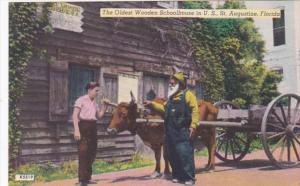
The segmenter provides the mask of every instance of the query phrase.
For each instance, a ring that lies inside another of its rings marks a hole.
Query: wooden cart
[[[254,105],[248,110],[239,109],[239,107],[232,103],[227,101],[222,101],[215,103],[215,106],[219,108],[218,119],[217,121],[201,121],[200,125],[216,127],[217,134],[216,137],[217,144],[216,153],[217,158],[225,162],[237,162],[243,159],[249,151],[250,145],[255,135],[259,135],[267,156],[274,165],[280,168],[286,168],[295,167],[300,165],[300,156],[299,158],[300,149],[300,96],[293,94],[284,94],[277,97],[266,106]],[[150,122],[164,122],[161,120],[151,120]],[[138,119],[137,122],[145,122],[145,119]]]
[[[223,101],[214,104],[220,109],[217,117],[221,120],[212,126],[217,126],[217,144],[216,155],[221,161],[230,162],[240,161],[248,152],[254,135],[259,134],[266,154],[270,161],[276,166],[280,168],[286,168],[295,167],[300,165],[300,160],[299,156],[300,150],[300,96],[293,94],[284,94],[279,96],[269,103],[267,107],[261,106],[253,106],[248,110],[241,110],[231,102]],[[209,125],[210,123],[205,122],[201,124]],[[224,123],[221,122],[228,122],[228,124]]]

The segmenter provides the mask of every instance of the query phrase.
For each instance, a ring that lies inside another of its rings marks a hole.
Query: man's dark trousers
[[[165,120],[166,141],[166,145],[169,161],[170,159],[170,164],[172,168],[172,174],[173,178],[176,178],[183,181],[195,180],[195,171],[194,156],[193,151],[194,151],[189,135],[189,128],[191,121],[191,115],[190,109],[185,101],[185,90],[179,100],[173,100],[171,99],[167,102]]]
[[[80,121],[79,123],[79,127],[81,138],[78,144],[79,158],[79,165],[78,174],[79,182],[86,182],[90,180],[91,179],[92,171],[92,165],[94,161],[96,156],[97,144],[97,136],[96,121]]]

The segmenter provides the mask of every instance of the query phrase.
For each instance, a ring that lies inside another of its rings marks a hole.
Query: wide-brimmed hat
[[[181,84],[185,86],[186,82],[186,80],[185,76],[183,72],[176,72],[176,73],[172,75],[172,77],[179,81]]]

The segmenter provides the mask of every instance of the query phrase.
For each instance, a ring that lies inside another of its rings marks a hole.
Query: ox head
[[[137,110],[137,105],[136,100],[132,92],[130,92],[131,96],[131,100],[130,103],[127,103],[123,102],[117,105],[116,106],[112,113],[112,117],[108,127],[106,131],[110,134],[116,134],[123,131],[128,130],[132,133],[135,134],[136,126],[136,119],[138,115]]]

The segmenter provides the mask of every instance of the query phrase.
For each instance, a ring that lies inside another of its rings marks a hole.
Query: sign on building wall
[[[59,2],[55,2],[57,3],[54,3],[50,10],[51,11],[50,16],[50,22],[54,28],[55,28],[76,32],[81,32],[83,31],[81,27],[83,23],[82,20],[83,15],[82,17],[83,8],[69,3]]]
[[[137,99],[138,93],[138,76],[129,74],[119,74],[118,77],[118,85],[119,83],[118,90],[118,102],[130,102],[131,100],[130,91],[132,91],[132,92],[136,99]]]

